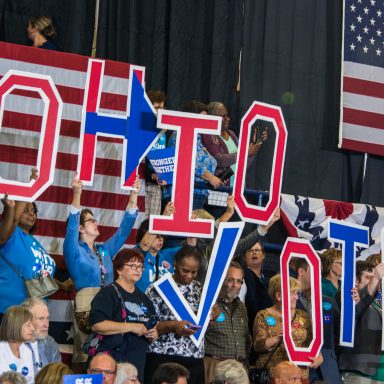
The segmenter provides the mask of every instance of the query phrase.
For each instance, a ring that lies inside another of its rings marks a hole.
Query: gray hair
[[[218,106],[219,107],[222,106],[226,107],[225,106],[222,102],[213,101],[215,102],[210,102],[207,106],[209,116],[210,115],[216,115]]]
[[[20,373],[11,371],[9,371],[0,375],[0,384],[3,384],[7,382],[14,384],[26,384],[26,380]]]
[[[21,306],[25,307],[30,310],[35,306],[37,305],[41,305],[47,307],[48,309],[48,307],[47,303],[43,300],[39,298],[35,297],[32,297],[28,298],[22,302]]]
[[[214,379],[214,383],[239,384],[250,384],[249,380],[248,375],[243,365],[239,362],[235,360],[230,359],[220,362],[217,366],[215,372]]]
[[[137,369],[136,368],[133,364],[127,363],[121,363],[117,364],[117,371],[115,379],[114,384],[124,384],[125,382],[128,378],[137,377],[138,373]]]

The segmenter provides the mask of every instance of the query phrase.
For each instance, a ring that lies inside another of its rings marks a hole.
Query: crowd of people
[[[194,238],[172,239],[150,232],[147,219],[141,222],[133,249],[123,247],[138,216],[137,198],[142,182],[137,178],[119,227],[107,241],[98,244],[99,231],[98,222],[91,209],[81,206],[82,182],[75,177],[72,181],[73,196],[68,216],[63,252],[67,270],[75,290],[73,364],[69,367],[61,362],[58,344],[48,333],[49,313],[46,301],[35,297],[26,289],[25,282],[55,275],[55,261],[33,235],[37,226],[38,205],[4,198],[2,219],[0,227],[0,292],[6,292],[0,303],[0,383],[61,383],[63,375],[75,373],[102,374],[105,384],[120,383],[187,383],[247,384],[259,377],[257,382],[292,383],[372,383],[384,381],[384,362],[381,351],[382,307],[381,282],[384,270],[380,255],[374,255],[356,264],[356,285],[351,294],[356,303],[356,328],[353,348],[339,347],[338,338],[340,319],[340,289],[343,268],[341,250],[329,249],[322,254],[322,275],[324,345],[305,367],[291,363],[283,340],[281,277],[278,270],[270,279],[263,272],[266,255],[262,239],[281,214],[277,209],[268,225],[260,226],[239,241],[222,285],[218,299],[211,311],[209,324],[203,342],[197,346],[190,337],[200,328],[186,320],[178,319],[152,284],[168,272],[193,312],[197,314],[213,242]],[[230,118],[226,106],[220,102],[203,103],[192,99],[183,106],[183,112],[214,115],[223,118],[221,135],[197,135],[195,180],[200,186],[194,188],[192,218],[200,217],[217,219],[216,224],[234,219],[234,202],[232,195],[228,197],[227,208],[206,212],[208,190],[233,183],[232,175],[236,172],[237,137],[230,127]],[[311,269],[304,257],[293,257],[290,262],[290,305],[292,336],[296,347],[308,347],[312,340]],[[146,215],[157,214],[172,215],[177,208],[171,201],[171,185],[162,180],[147,159],[145,182]],[[28,28],[28,35],[36,47],[55,49],[51,40],[55,33],[50,18],[31,18]],[[252,163],[268,137],[267,128],[251,138],[248,150],[248,165]],[[166,99],[164,92],[150,90],[148,94],[155,111],[165,107]],[[173,148],[176,137],[162,133],[152,151]]]

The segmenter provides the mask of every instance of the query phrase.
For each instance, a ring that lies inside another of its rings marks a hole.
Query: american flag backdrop
[[[381,249],[381,230],[384,225],[384,208],[363,204],[349,203],[331,200],[325,200],[295,195],[281,194],[281,218],[289,236],[302,238],[310,241],[315,250],[320,251],[330,248],[332,246],[338,248],[341,244],[332,244],[328,239],[328,223],[331,218],[369,227],[369,248],[357,248],[358,256],[364,258],[372,254],[380,253]]]
[[[340,148],[384,156],[384,2],[377,0],[344,0],[343,47],[343,53],[341,77],[341,106],[339,144]]]
[[[0,42],[0,78],[12,69],[42,74],[51,76],[63,101],[63,110],[55,171],[54,182],[36,201],[38,209],[38,228],[36,236],[46,249],[55,259],[59,269],[65,269],[62,251],[65,232],[65,222],[69,213],[69,207],[72,197],[71,181],[76,170],[82,112],[88,57],[77,55],[9,44]],[[32,166],[36,165],[43,111],[43,103],[36,92],[18,90],[13,92],[5,98],[4,110],[0,134],[0,177],[20,181],[28,181]],[[97,145],[97,155],[93,187],[85,187],[82,196],[82,205],[92,209],[99,222],[100,234],[98,241],[104,241],[113,234],[121,219],[128,200],[128,192],[120,189],[121,165],[123,150],[122,139],[99,137]],[[105,71],[100,107],[100,112],[124,114],[127,104],[129,64],[106,60]],[[62,352],[71,354],[71,323],[72,317],[70,301],[72,295],[58,291],[49,301],[51,320],[51,334],[60,343]],[[133,244],[137,229],[144,217],[144,186],[142,186],[138,202],[139,208],[139,216],[127,243]]]

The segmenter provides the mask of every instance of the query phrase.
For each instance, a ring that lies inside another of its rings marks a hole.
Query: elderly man
[[[117,364],[113,357],[107,354],[99,353],[90,360],[89,365],[87,371],[88,374],[103,374],[103,384],[113,384],[116,376]]]
[[[43,300],[36,298],[27,298],[21,305],[29,309],[33,316],[33,325],[35,329],[35,341],[27,344],[32,350],[35,374],[44,366],[53,362],[61,362],[61,357],[58,344],[56,342],[52,337],[48,335],[49,325],[49,313],[47,305]]]
[[[275,384],[297,384],[302,383],[302,373],[301,369],[294,364],[288,361],[281,361],[274,369],[274,376]]]
[[[231,262],[220,293],[218,303],[220,314],[215,321],[211,321],[208,327],[205,337],[205,354],[204,361],[206,382],[209,383],[214,379],[214,374],[216,367],[221,360],[234,359],[247,365],[247,359],[251,344],[251,338],[249,334],[247,312],[245,305],[240,300],[238,296],[243,282],[244,272],[240,264],[236,262]]]

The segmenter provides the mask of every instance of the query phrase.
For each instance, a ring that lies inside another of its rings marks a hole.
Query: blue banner
[[[168,148],[148,151],[147,157],[160,181],[165,181],[170,186],[173,182],[174,161],[175,155],[175,147]]]

